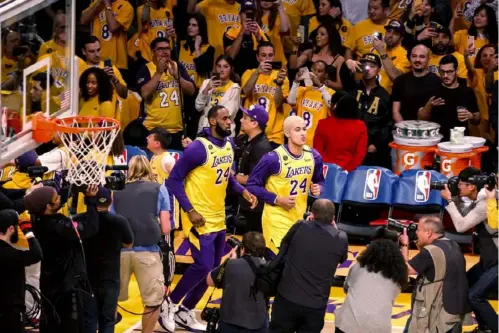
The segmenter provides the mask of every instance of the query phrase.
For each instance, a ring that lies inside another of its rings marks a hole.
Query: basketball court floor
[[[408,293],[401,293],[393,304],[392,318],[393,332],[401,333],[410,314],[410,303],[411,295]],[[341,287],[332,287],[331,290],[325,318],[326,322],[323,332],[334,333],[335,310],[343,304],[346,295]],[[123,315],[123,319],[116,327],[115,333],[120,333],[141,332],[140,317],[129,314],[119,308],[120,313]],[[143,309],[138,288],[136,281],[132,279],[129,287],[130,292],[129,294],[130,298],[127,302],[123,302],[118,305],[132,312],[140,313]],[[175,249],[177,262],[188,264],[193,262],[190,256],[188,243],[180,232],[175,239]],[[365,246],[349,246],[348,260],[337,268],[336,275],[341,276],[347,276],[349,268],[353,265],[357,257],[363,250]],[[198,315],[205,306],[213,289],[209,288],[202,299],[198,304],[196,308]],[[216,307],[220,306],[222,290],[215,290],[214,295],[210,303],[210,307]],[[478,256],[466,255],[467,270],[478,262]],[[174,287],[181,277],[181,275],[175,275],[173,286]],[[497,312],[498,310],[498,301],[490,301]],[[464,331],[472,330],[474,326],[464,327]],[[156,332],[164,332],[158,324]],[[413,256],[418,252],[413,249],[409,255]],[[230,247],[226,245],[226,253],[230,252]]]

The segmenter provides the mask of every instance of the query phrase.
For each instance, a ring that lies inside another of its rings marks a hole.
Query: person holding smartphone
[[[241,24],[235,25],[228,29],[224,35],[223,39],[225,54],[234,59],[236,65],[235,70],[238,75],[242,75],[247,70],[258,67],[257,54],[257,50],[259,43],[269,41],[269,37],[265,34],[255,19],[256,17],[256,4],[251,0],[246,0],[241,3],[240,20]]]
[[[209,127],[207,115],[212,106],[217,105],[223,105],[229,112],[230,117],[232,121],[231,126],[231,137],[235,135],[235,119],[240,106],[241,89],[238,83],[238,79],[235,74],[234,67],[234,59],[223,55],[217,58],[215,65],[215,72],[210,79],[204,80],[201,86],[195,101],[196,110],[202,113],[199,122],[198,133],[202,131],[204,127]]]

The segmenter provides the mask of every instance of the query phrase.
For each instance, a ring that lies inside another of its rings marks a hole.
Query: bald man
[[[307,127],[304,120],[297,116],[290,116],[284,120],[284,132],[287,142],[264,156],[259,162],[249,177],[247,184],[247,189],[257,196],[259,200],[265,202],[262,217],[262,229],[268,247],[274,250],[280,246],[281,241],[293,224],[302,218],[306,211],[309,192],[314,196],[319,196],[323,191],[324,180],[323,173],[323,161],[319,153],[305,144]]]
[[[418,109],[424,106],[428,100],[432,97],[434,92],[438,90],[441,84],[439,78],[436,74],[428,72],[429,56],[429,49],[423,45],[417,45],[411,51],[410,56],[410,60],[412,67],[412,71],[401,75],[394,82],[392,93],[392,102],[393,100],[392,110],[393,118],[396,123],[406,120],[418,120]]]
[[[54,52],[61,56],[66,56],[65,52],[66,38],[66,15],[59,12],[55,17],[53,25],[53,31],[52,35],[53,39],[43,43],[40,47],[39,54],[39,59],[43,56]]]

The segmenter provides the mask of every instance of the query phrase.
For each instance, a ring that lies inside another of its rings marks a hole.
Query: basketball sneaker
[[[162,328],[166,331],[170,333],[173,333],[175,329],[175,314],[177,311],[177,306],[171,301],[169,297],[167,297],[161,306],[160,314],[158,320],[159,323]]]
[[[198,322],[195,315],[194,311],[188,309],[182,305],[181,305],[175,315],[175,321],[176,325],[187,330],[191,332],[206,332],[206,326]]]

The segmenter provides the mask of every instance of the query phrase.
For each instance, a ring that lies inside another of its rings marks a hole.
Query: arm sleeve
[[[296,105],[297,101],[297,93],[299,86],[300,85],[293,81],[293,83],[289,92],[289,94],[287,100],[288,104],[292,105]]]
[[[420,275],[425,275],[425,273],[429,271],[434,265],[432,258],[428,250],[427,250],[423,248],[416,256],[409,260],[408,264]]]
[[[364,123],[362,123],[363,127],[363,128],[357,141],[357,142],[353,156],[348,165],[347,170],[353,170],[355,169],[362,164],[363,161],[367,152],[367,150],[368,136],[366,127]]]
[[[196,110],[200,112],[204,111],[205,106],[208,104],[211,94],[205,95],[203,92],[208,84],[210,80],[206,79],[207,80],[204,80],[198,92],[197,96],[195,100],[195,106]]]
[[[312,151],[314,159],[315,164],[314,171],[312,178],[312,183],[320,185],[321,189],[321,193],[323,192],[324,188],[325,178],[324,180],[323,165],[323,161],[321,155],[316,151],[318,150],[313,149]]]
[[[313,145],[314,149],[316,149],[320,155],[324,155],[324,151],[323,147],[324,147],[323,143],[322,134],[322,127],[323,122],[319,120],[318,124],[314,137],[313,141]]]
[[[78,235],[76,233],[74,229],[74,223],[76,227],[78,232],[81,239],[86,239],[94,235],[98,232],[99,228],[99,216],[96,207],[96,201],[95,197],[86,197],[85,202],[87,206],[87,212],[85,213],[74,216],[74,222],[66,218],[66,219],[60,221],[56,226],[58,232],[61,236],[69,239],[74,240],[78,239]]]
[[[29,266],[41,261],[43,258],[42,250],[38,241],[35,237],[32,237],[28,239],[29,249],[28,251],[18,251],[18,252],[20,256],[17,260],[23,264],[23,266]]]
[[[202,143],[195,140],[185,150],[183,154],[176,163],[166,183],[169,190],[174,194],[183,210],[186,212],[194,208],[187,197],[183,184],[186,177],[189,172],[206,161],[207,155],[204,147]]]
[[[215,49],[210,45],[206,50],[206,51],[196,58],[194,58],[194,63],[196,67],[196,72],[201,73],[209,73],[212,71],[213,67],[215,51]]]
[[[151,80],[151,76],[148,68],[145,65],[141,67],[137,75],[136,82],[137,80],[137,88],[140,95],[141,88],[145,85],[145,84]]]
[[[125,5],[122,5],[121,9],[120,9],[115,17],[116,21],[120,24],[124,31],[127,31],[130,27],[133,21],[134,17],[134,13],[133,8],[129,3],[125,3]]]
[[[270,152],[263,157],[252,172],[248,179],[247,186],[248,191],[258,197],[258,199],[263,201],[268,204],[273,205],[277,197],[276,194],[270,192],[265,188],[265,184],[267,179],[270,175],[275,174],[279,171],[279,162],[277,154],[274,152]]]
[[[228,184],[231,189],[238,194],[240,194],[246,189],[240,184],[239,184],[235,178],[232,173],[231,173],[228,180]]]
[[[170,209],[170,205],[169,194],[167,188],[163,185],[161,185],[158,197],[158,206],[157,204],[158,210],[158,214],[163,211],[169,211]]]
[[[446,208],[446,209],[450,216],[455,227],[456,231],[461,233],[469,230],[477,225],[483,221],[487,219],[487,204],[485,200],[480,200],[476,205],[467,215],[463,217],[459,211],[455,203],[451,202]]]
[[[491,228],[496,229],[498,229],[498,214],[497,201],[494,199],[488,199],[487,204],[487,214],[488,224]]]

